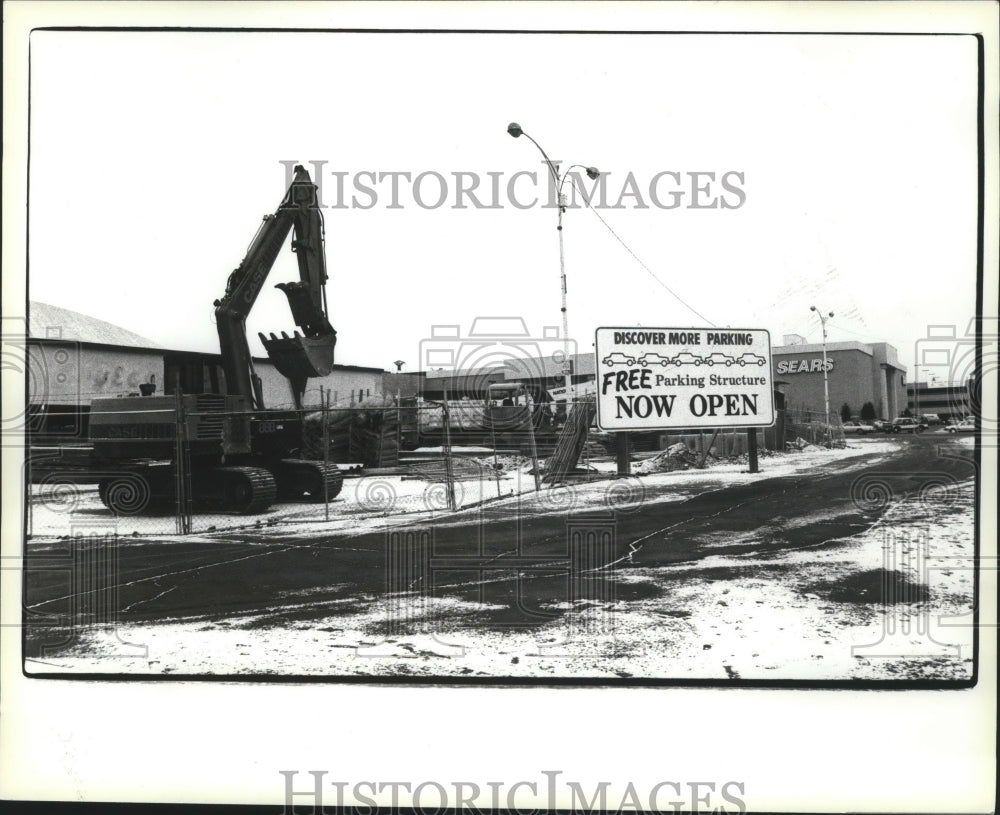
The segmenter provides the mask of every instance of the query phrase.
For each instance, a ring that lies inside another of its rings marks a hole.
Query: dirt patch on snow
[[[894,570],[874,569],[846,575],[837,581],[815,584],[803,588],[804,593],[811,592],[835,602],[861,604],[878,604],[893,605],[901,603],[915,603],[924,602],[929,599],[929,589],[925,584],[912,582],[905,574]]]

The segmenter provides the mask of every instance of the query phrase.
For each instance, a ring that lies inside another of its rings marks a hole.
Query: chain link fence
[[[69,537],[73,529],[84,524],[96,534],[121,535],[162,534],[183,534],[188,531],[182,524],[183,514],[175,500],[163,500],[162,486],[175,480],[175,471],[172,462],[185,452],[184,440],[177,433],[176,411],[162,406],[131,407],[109,414],[106,445],[113,453],[95,457],[95,445],[81,442],[57,445],[35,444],[30,432],[25,481],[28,487],[26,523],[28,537]],[[118,507],[117,513],[109,511],[109,504]]]
[[[828,423],[826,412],[801,409],[788,409],[784,416],[786,444],[799,448],[806,444],[827,447],[843,447],[845,443],[845,431],[839,415],[830,414]]]
[[[61,537],[72,524],[83,521],[120,536],[170,536],[300,527],[356,529],[397,516],[404,520],[445,514],[518,495],[537,493],[540,508],[566,509],[571,485],[605,482],[609,508],[633,493],[612,482],[620,474],[615,435],[597,430],[589,401],[588,413],[568,422],[564,403],[510,404],[463,398],[449,400],[374,398],[359,404],[257,412],[226,412],[223,397],[179,396],[173,408],[146,406],[140,398],[127,408],[90,416],[90,446],[39,449],[29,459],[28,535],[43,537]],[[706,430],[698,433],[629,433],[632,463],[640,462],[680,443],[690,452],[683,466],[704,466],[707,459],[736,461],[748,454],[747,430]],[[785,439],[819,445],[843,444],[843,430],[800,412],[783,424],[781,434],[773,428],[757,430],[759,450],[784,450]],[[581,403],[567,411],[571,418]]]
[[[503,472],[537,457],[542,433],[552,434],[552,418],[542,407],[488,406],[468,400],[429,402],[384,398],[353,405],[261,413],[225,411],[222,396],[179,397],[173,407],[137,401],[122,408],[91,415],[89,442],[63,445],[30,444],[27,465],[27,534],[34,537],[62,537],[75,522],[92,521],[108,533],[125,536],[182,535],[268,525],[278,517],[286,523],[329,521],[335,516],[449,511],[521,490],[520,484],[502,484],[502,480],[520,481],[520,472]]]

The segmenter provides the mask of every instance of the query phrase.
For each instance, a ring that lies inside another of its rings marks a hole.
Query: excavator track
[[[271,469],[278,483],[278,496],[283,500],[304,500],[315,503],[319,503],[334,499],[342,489],[343,477],[339,469],[334,465],[315,461],[296,459],[285,459]]]
[[[259,467],[239,466],[214,467],[208,475],[214,480],[218,479],[217,483],[222,492],[218,497],[224,510],[245,514],[252,514],[264,512],[273,504],[277,497],[277,487],[275,477],[267,470]]]

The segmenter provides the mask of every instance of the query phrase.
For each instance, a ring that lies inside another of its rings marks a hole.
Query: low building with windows
[[[957,421],[975,415],[978,401],[975,378],[963,383],[949,383],[945,384],[921,382],[912,383],[907,386],[907,408],[912,416],[921,416],[936,417],[943,422]]]
[[[85,439],[90,406],[94,399],[137,395],[172,394],[178,386],[185,393],[226,393],[220,354],[165,348],[147,338],[113,324],[67,309],[35,301],[30,303],[23,347],[23,367],[26,377],[26,427],[37,436]],[[303,400],[305,407],[320,406],[321,394],[328,394],[331,405],[348,406],[383,396],[385,372],[382,368],[337,364],[328,377],[310,379]],[[267,357],[253,357],[253,365],[261,378],[265,407],[284,408],[294,405],[290,384]],[[17,351],[9,346],[15,339],[4,336],[5,352],[12,361]]]

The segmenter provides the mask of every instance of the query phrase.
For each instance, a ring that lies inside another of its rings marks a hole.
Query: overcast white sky
[[[448,205],[428,210],[417,205],[405,180],[392,210],[388,180],[378,185],[376,206],[326,210],[330,316],[339,333],[338,362],[390,368],[395,358],[420,368],[420,344],[435,323],[469,326],[476,316],[521,316],[535,335],[560,321],[556,214],[552,209],[512,207],[505,184],[519,170],[546,172],[533,144],[507,136],[507,123],[516,119],[557,161],[596,165],[606,173],[609,203],[616,201],[630,171],[644,192],[657,172],[680,172],[686,192],[679,208],[604,208],[603,218],[659,278],[712,324],[770,329],[775,346],[792,331],[818,343],[821,329],[809,306],[835,311],[829,340],[889,341],[912,373],[914,343],[930,324],[967,324],[976,306],[976,46],[971,37],[664,35],[480,35],[35,32],[31,51],[30,297],[121,324],[166,346],[216,351],[213,306],[264,214],[273,212],[286,187],[282,160],[325,161],[324,199],[333,204],[334,172],[396,172],[479,173],[502,173],[501,209],[453,209],[456,185],[450,180]],[[705,324],[652,278],[589,210],[568,211],[565,222],[570,334],[585,351],[598,325],[693,326]],[[742,172],[745,203],[737,209],[692,209],[689,176],[694,172]],[[256,332],[292,329],[285,297],[268,285],[248,323],[257,354]],[[269,282],[295,279],[294,256],[286,251]],[[518,200],[532,199],[531,183],[519,180]],[[428,179],[423,198],[435,199],[438,187]],[[659,189],[665,202],[673,181],[665,176]]]

